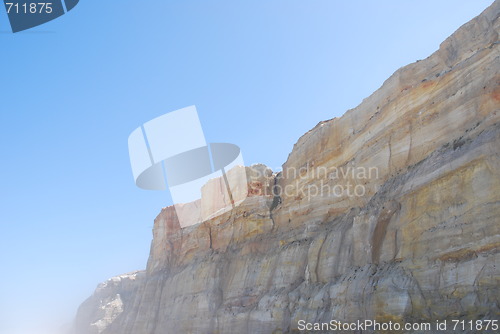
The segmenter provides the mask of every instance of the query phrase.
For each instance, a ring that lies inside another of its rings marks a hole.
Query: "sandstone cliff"
[[[340,118],[322,122],[299,139],[280,173],[274,174],[263,165],[248,167],[249,197],[238,207],[199,225],[181,229],[172,208],[164,208],[155,221],[150,257],[145,272],[114,279],[104,285],[81,307],[77,317],[77,333],[131,334],[190,333],[287,333],[298,331],[298,321],[325,322],[335,319],[347,322],[363,319],[402,323],[458,319],[500,319],[500,77],[499,26],[500,0],[442,43],[439,50],[426,59],[409,65],[397,71],[373,94]]]

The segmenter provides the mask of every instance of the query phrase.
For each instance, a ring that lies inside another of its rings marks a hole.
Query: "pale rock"
[[[246,168],[248,192],[235,190],[239,197],[248,196],[241,204],[198,225],[181,229],[173,208],[164,208],[155,221],[151,251],[146,272],[129,288],[101,289],[81,307],[77,317],[78,334],[88,334],[100,329],[103,334],[226,333],[296,333],[299,320],[314,322],[371,320],[401,322],[432,322],[446,320],[500,319],[500,55],[498,42],[500,1],[495,1],[489,8],[449,37],[432,56],[396,71],[374,94],[341,117],[321,123],[298,140],[279,175],[261,165]],[[311,196],[305,189],[339,189],[351,185],[365,190],[362,196],[343,193]]]

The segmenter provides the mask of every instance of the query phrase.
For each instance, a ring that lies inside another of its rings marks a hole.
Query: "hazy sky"
[[[262,162],[276,169],[285,161],[297,139],[320,121],[341,115],[373,92],[399,67],[430,55],[447,36],[491,4],[492,0],[352,1],[233,1],[113,1],[81,0],[79,5],[63,17],[29,31],[11,34],[5,10],[0,9],[1,80],[0,133],[1,164],[0,241],[0,334],[29,333],[26,327],[71,319],[80,303],[91,294],[98,283],[116,275],[145,267],[149,250],[153,221],[161,208],[170,204],[169,193],[144,191],[135,187],[130,169],[127,146],[128,135],[141,124],[167,112],[196,104],[208,142],[230,142],[241,147],[246,164]]]

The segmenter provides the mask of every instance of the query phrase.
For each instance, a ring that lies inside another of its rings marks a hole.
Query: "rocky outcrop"
[[[77,317],[78,333],[129,334],[190,333],[291,333],[299,330],[299,319],[310,323],[334,320],[345,322],[369,319],[381,322],[405,323],[459,320],[500,319],[500,79],[499,24],[500,2],[496,1],[478,17],[463,26],[443,43],[438,51],[426,59],[399,69],[373,94],[340,118],[322,122],[299,139],[280,173],[273,173],[263,165],[247,167],[249,197],[235,209],[197,225],[181,229],[173,208],[164,208],[155,221],[151,251],[146,271],[124,298],[119,285],[104,293],[102,288],[82,306]]]
[[[138,271],[114,277],[99,285],[93,295],[80,306],[78,312],[78,316],[74,326],[80,330],[84,329],[85,333],[92,334],[97,334],[101,333],[105,330],[124,312],[130,311],[128,306],[131,305],[136,295],[138,287],[142,284],[142,280],[145,276],[145,271]]]

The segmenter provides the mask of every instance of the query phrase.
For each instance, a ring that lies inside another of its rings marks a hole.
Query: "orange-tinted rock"
[[[468,320],[500,318],[500,134],[499,97],[500,69],[498,40],[500,1],[496,1],[481,15],[462,27],[444,42],[438,51],[426,59],[400,69],[373,94],[340,118],[322,122],[299,139],[280,173],[275,175],[263,166],[247,167],[248,196],[240,205],[199,225],[181,229],[172,208],[164,208],[156,220],[147,272],[134,293],[135,298],[123,303],[123,312],[116,302],[102,322],[102,334],[219,333],[289,333],[298,329],[298,320],[316,322],[370,320],[401,322],[431,322],[455,319]],[[78,316],[81,334],[90,333],[84,325],[88,312]],[[85,307],[98,306],[99,297],[94,297]]]

